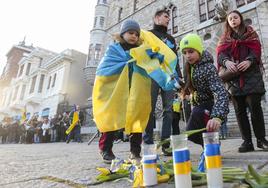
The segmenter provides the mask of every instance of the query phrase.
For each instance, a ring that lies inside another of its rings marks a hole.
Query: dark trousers
[[[248,107],[251,117],[251,121],[253,128],[254,133],[257,139],[264,139],[265,137],[265,127],[263,113],[261,105],[261,95],[259,94],[251,94],[253,95],[241,96],[232,96],[232,100],[234,107],[238,124],[241,134],[243,140],[246,141],[251,141],[252,137],[251,134],[251,130],[248,115],[247,109]]]
[[[173,112],[173,116],[172,127],[172,134],[175,135],[179,135],[180,133],[179,120],[180,122],[180,113],[178,112]]]
[[[162,140],[170,137],[171,133],[172,122],[173,116],[172,106],[173,106],[174,91],[172,90],[168,91],[160,90],[160,88],[158,84],[153,80],[152,79],[151,90],[151,102],[152,110],[150,114],[149,120],[144,134],[143,139],[146,144],[152,144],[154,143],[153,138],[153,130],[155,127],[156,122],[155,117],[155,109],[158,96],[159,92],[159,90],[161,91],[161,95],[163,107],[163,120],[162,125],[161,138]]]
[[[197,106],[195,106],[192,110],[189,120],[187,124],[186,130],[195,130],[205,128],[207,123],[209,119],[209,115],[205,113],[205,110],[207,110],[210,112],[211,112],[213,105],[213,103],[206,103],[208,104],[204,104]],[[203,142],[202,133],[196,133],[198,134],[194,134],[188,138],[188,139],[197,144],[199,144],[203,146]]]
[[[66,140],[70,141],[73,137],[74,141],[79,142],[83,141],[81,139],[81,127],[80,125],[76,125],[73,129],[67,136]]]
[[[112,151],[113,143],[116,138],[116,135],[117,131],[112,131],[108,132],[102,133],[99,141],[99,149],[102,151],[106,152],[110,152]],[[130,151],[133,153],[138,154],[141,152],[142,134],[143,133],[133,133],[129,136],[130,142]]]

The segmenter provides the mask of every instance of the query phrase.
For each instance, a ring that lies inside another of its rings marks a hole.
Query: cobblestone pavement
[[[89,147],[86,142],[81,144],[75,143],[66,144],[64,143],[37,144],[23,145],[25,144],[4,144],[0,145],[0,187],[9,188],[22,187],[20,188],[43,187],[57,187],[61,188],[66,187],[79,187],[79,185],[89,183],[93,181],[97,174],[96,167],[110,167],[107,165],[103,164],[98,153],[98,143],[94,141]],[[242,143],[241,139],[230,139],[222,141],[222,146],[223,166],[233,166],[246,168],[247,164],[252,164],[256,167],[261,165],[267,163],[268,159],[267,153],[259,150],[250,153],[240,154],[237,151],[238,146]],[[114,152],[119,158],[127,159],[129,152],[129,143],[120,143],[114,145]],[[202,151],[201,147],[190,143],[189,146],[191,154],[191,159],[193,164],[197,164],[200,153]],[[101,184],[93,187],[104,187],[114,188],[117,187],[131,187],[131,183],[126,180],[120,180],[122,181]],[[174,187],[174,185],[161,184],[155,187]],[[171,159],[162,156],[159,157],[164,160]],[[263,169],[268,170],[266,165]],[[60,183],[57,181],[63,181]]]

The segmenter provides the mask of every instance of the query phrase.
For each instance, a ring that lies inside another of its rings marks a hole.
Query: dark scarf
[[[130,44],[126,42],[122,43],[120,43],[120,44],[124,50],[125,51],[127,51],[133,48],[138,47],[138,45],[136,44],[132,45],[134,44]]]
[[[154,30],[155,30],[161,33],[167,33],[167,27],[166,27],[162,25],[160,25],[154,24],[153,29]]]

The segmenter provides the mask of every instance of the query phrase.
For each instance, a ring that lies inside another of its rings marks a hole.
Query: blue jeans
[[[161,89],[157,83],[153,80],[152,79],[151,90],[151,102],[152,110],[150,114],[149,120],[144,134],[143,139],[146,144],[152,144],[154,143],[153,138],[153,128],[154,130],[156,124],[155,115],[155,108],[159,91],[160,89],[161,99],[162,97],[163,111],[163,121],[162,125],[161,138],[162,140],[170,137],[173,117],[173,113],[172,108],[174,95],[175,91],[171,90],[169,91],[165,91]]]
[[[220,136],[223,137],[227,137],[228,130],[227,125],[227,117],[222,123],[220,129]]]

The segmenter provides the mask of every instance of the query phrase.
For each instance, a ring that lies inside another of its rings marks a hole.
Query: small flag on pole
[[[76,108],[75,106],[73,114],[73,118],[72,123],[66,131],[65,133],[68,135],[69,133],[70,135],[70,133],[74,128],[77,124],[79,120],[79,115]]]
[[[22,124],[26,119],[26,105],[22,110],[22,114],[20,122]]]

